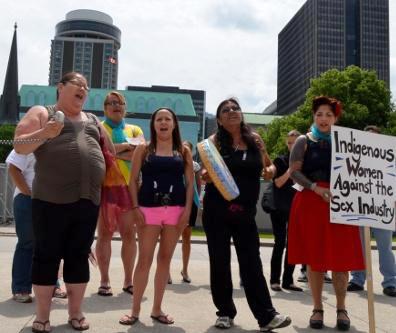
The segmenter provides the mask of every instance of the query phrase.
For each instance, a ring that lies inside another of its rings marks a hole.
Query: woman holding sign
[[[337,301],[337,329],[342,330],[349,330],[350,322],[345,305],[345,299],[348,280],[348,271],[358,269],[364,269],[364,262],[360,244],[359,229],[354,226],[330,223],[329,217],[330,213],[329,202],[331,198],[329,187],[331,168],[331,127],[341,115],[341,105],[337,100],[322,96],[314,99],[313,104],[313,116],[314,122],[309,133],[298,138],[291,152],[290,161],[291,175],[293,180],[304,188],[295,195],[292,205],[289,226],[289,264],[306,263],[308,266],[308,278],[313,297],[314,309],[310,321],[311,328],[318,329],[323,328],[323,316],[322,293],[324,272],[331,269],[333,277],[333,284]]]
[[[230,261],[231,252],[230,247],[231,236],[234,242],[240,267],[240,273],[249,305],[262,331],[288,326],[291,322],[289,317],[278,314],[272,304],[271,299],[263,273],[259,250],[259,239],[255,221],[256,209],[260,185],[260,178],[264,166],[270,166],[271,162],[266,151],[261,137],[252,131],[244,122],[240,106],[236,99],[232,98],[219,103],[216,114],[218,127],[217,133],[209,138],[218,149],[233,177],[239,189],[240,194],[236,199],[229,201],[225,200],[213,183],[207,183],[203,205],[203,224],[206,234],[210,260],[210,269],[211,289],[213,301],[218,310],[215,327],[226,329],[231,327],[237,312],[232,297],[232,285]],[[206,169],[202,173],[205,180],[210,180]],[[272,178],[272,174],[268,174],[265,168],[264,177]]]

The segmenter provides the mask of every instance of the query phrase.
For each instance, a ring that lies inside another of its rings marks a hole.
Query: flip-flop
[[[88,330],[90,326],[89,325],[88,323],[85,323],[85,326],[83,325],[85,320],[85,317],[83,317],[79,319],[77,318],[72,318],[68,320],[68,322],[72,327],[74,330],[81,331]],[[73,324],[73,322],[78,322],[78,326]]]
[[[155,316],[151,315],[151,318],[154,320],[159,322],[160,323],[167,325],[173,324],[174,322],[174,320],[173,319],[169,317],[169,315],[162,314],[162,315]]]
[[[32,332],[37,333],[49,333],[51,329],[47,330],[45,329],[46,325],[50,323],[49,320],[48,320],[44,322],[38,320],[34,320],[36,321],[33,321],[33,325],[36,324],[38,324],[42,326],[42,329],[40,329],[34,328],[32,325]]]
[[[119,323],[123,325],[134,325],[139,319],[138,317],[132,316],[126,314],[126,315],[119,320]],[[126,318],[125,320],[123,319]]]
[[[100,286],[98,289],[98,295],[103,296],[111,296],[113,295],[112,291],[111,286]]]
[[[133,285],[128,285],[130,286],[124,287],[122,289],[123,291],[132,295],[133,295]]]
[[[183,273],[183,271],[181,271],[182,279],[183,282],[187,283],[191,283],[191,280],[189,276]]]

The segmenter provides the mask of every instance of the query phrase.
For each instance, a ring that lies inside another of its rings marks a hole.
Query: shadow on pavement
[[[99,313],[112,310],[125,310],[126,313],[129,313],[131,311],[132,303],[132,299],[131,295],[125,293],[115,294],[112,296],[106,296],[108,297],[100,296],[94,292],[90,294],[86,294],[84,298],[83,305],[83,311],[86,313]],[[147,301],[147,297],[142,297],[142,303]]]

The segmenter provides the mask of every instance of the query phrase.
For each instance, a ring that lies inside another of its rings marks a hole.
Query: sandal
[[[128,285],[130,286],[124,287],[122,289],[123,291],[132,295],[133,295],[133,285]]]
[[[187,275],[189,274],[184,274],[183,271],[181,271],[182,279],[183,282],[187,283],[191,283],[191,280],[189,276]]]
[[[309,322],[310,327],[313,329],[321,329],[323,328],[323,317],[324,311],[321,309],[314,309],[310,319]],[[321,314],[322,318],[322,319],[312,319],[313,316],[318,313]]]
[[[98,295],[103,296],[111,296],[113,295],[112,291],[111,286],[100,286],[98,289]]]
[[[38,320],[34,320],[36,321],[33,321],[32,332],[37,333],[49,333],[51,330],[51,326],[47,331],[45,328],[47,325],[48,324],[50,323],[49,320],[48,320],[44,322]],[[42,329],[35,328],[34,325],[37,324],[38,324],[42,326]]]
[[[123,325],[132,325],[136,323],[139,319],[138,317],[134,316],[130,315],[132,316],[125,314],[119,321],[119,323]]]
[[[169,315],[161,314],[162,315],[155,316],[151,315],[151,318],[156,321],[157,321],[162,324],[169,325],[174,323],[174,321]]]
[[[54,290],[52,297],[57,298],[63,299],[67,298],[67,293],[60,288],[59,287],[55,287]]]
[[[350,328],[350,320],[348,316],[348,312],[344,309],[337,309],[337,329],[341,331],[348,331]],[[339,319],[338,316],[339,314],[343,314],[349,319]]]
[[[72,318],[68,320],[68,322],[72,327],[74,330],[81,331],[88,330],[90,326],[89,325],[89,324],[85,322],[85,317],[83,317],[79,319],[77,318]],[[78,326],[73,323],[76,322],[78,323]]]

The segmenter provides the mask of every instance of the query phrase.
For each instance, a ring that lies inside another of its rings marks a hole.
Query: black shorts
[[[198,208],[194,202],[193,203],[192,205],[190,217],[189,224],[190,227],[194,227],[195,226],[198,212]]]

